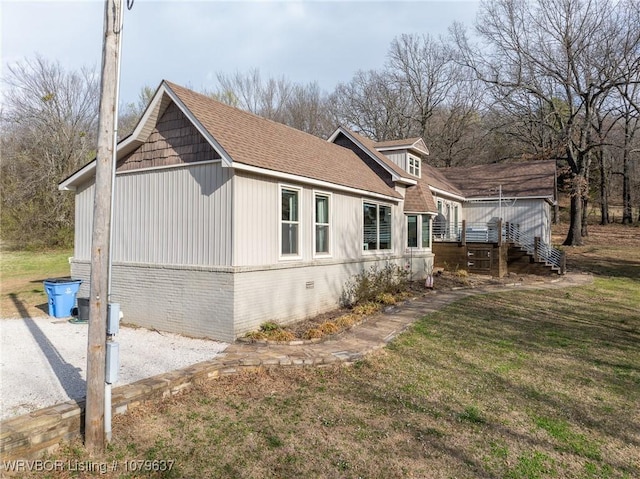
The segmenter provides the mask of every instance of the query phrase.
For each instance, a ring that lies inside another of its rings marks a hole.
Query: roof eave
[[[333,143],[340,133],[344,134],[348,139],[354,143],[372,159],[391,175],[392,181],[398,183],[406,185],[417,185],[417,180],[406,177],[400,175],[381,160],[347,130],[342,127],[338,127],[334,133],[326,140]]]
[[[223,166],[230,167],[233,162],[230,156],[186,106],[166,81],[163,80],[133,131],[129,136],[119,142],[116,148],[116,161],[120,160],[143,144],[146,140],[164,111],[170,102],[175,103],[203,137],[221,156]],[[96,161],[94,160],[58,184],[58,189],[62,191],[75,191],[79,185],[90,179],[94,174]]]

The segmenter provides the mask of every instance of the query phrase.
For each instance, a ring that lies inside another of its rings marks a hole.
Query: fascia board
[[[466,201],[466,198],[462,196],[431,186],[429,186],[430,191],[441,197],[446,196],[459,201]]]
[[[381,199],[388,201],[398,202],[403,201],[401,197],[391,196],[369,191],[337,184],[325,181],[273,170],[253,166],[242,163],[235,162],[230,166],[239,171],[244,171],[280,179],[287,181],[300,183],[328,189],[336,191],[341,191],[354,194]]]
[[[209,132],[186,106],[170,87],[163,82],[166,91],[169,96],[196,128],[199,132],[216,151],[222,157],[222,167],[231,167],[233,163],[233,160],[226,150],[222,146]]]
[[[370,152],[368,148],[367,148],[346,130],[340,127],[329,137],[328,141],[332,142],[337,138],[338,134],[342,133],[360,148],[364,152],[391,175],[392,181],[403,184],[409,185],[413,185],[417,184],[417,181],[406,177],[402,177],[399,175],[385,163],[376,156]]]
[[[153,98],[145,110],[141,118],[131,134],[123,140],[117,146],[117,159],[120,159],[144,143],[146,134],[144,132],[145,128],[149,126],[149,122],[156,122],[160,116],[164,97],[165,95],[178,106],[182,112],[196,128],[205,139],[218,153],[222,158],[222,165],[226,167],[230,167],[233,161],[230,156],[225,150],[205,128],[167,84],[163,81],[156,91]],[[78,185],[91,177],[94,173],[96,161],[94,160],[89,163],[63,181],[58,185],[58,189],[62,191],[74,191]]]

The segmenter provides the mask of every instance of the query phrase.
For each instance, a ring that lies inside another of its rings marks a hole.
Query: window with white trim
[[[429,215],[422,215],[421,242],[423,248],[431,248],[431,219]]]
[[[316,254],[324,254],[328,255],[330,252],[330,196],[326,194],[320,194],[316,193],[314,196],[314,227],[315,245],[314,250]]]
[[[363,205],[363,250],[387,250],[391,249],[391,238],[392,228],[391,207],[381,204],[365,202]]]
[[[418,215],[407,215],[407,248],[414,248],[418,247]]]
[[[295,189],[282,187],[281,192],[281,256],[297,256],[299,253],[299,236],[300,232],[299,221],[299,199],[300,191]]]
[[[420,158],[417,157],[410,154],[408,154],[408,170],[409,174],[419,177],[421,176],[421,162]]]

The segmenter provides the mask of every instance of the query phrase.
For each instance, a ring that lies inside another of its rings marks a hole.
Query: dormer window
[[[420,158],[410,154],[408,154],[408,170],[407,168],[408,173],[414,176],[419,177],[421,176],[420,168],[421,164],[421,162]]]

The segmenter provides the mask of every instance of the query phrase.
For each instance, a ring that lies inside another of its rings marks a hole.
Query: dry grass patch
[[[134,458],[176,460],[173,472],[144,477],[377,477],[600,478],[639,478],[640,418],[640,330],[638,281],[624,278],[602,278],[583,288],[496,294],[467,298],[423,319],[385,349],[350,367],[267,369],[202,384],[182,395],[114,419],[114,441],[103,459],[108,462]]]
[[[627,250],[625,264],[614,270],[608,262],[612,255],[606,246],[591,244],[594,256],[589,267],[606,274],[582,288],[502,293],[466,298],[420,320],[407,332],[383,349],[350,367],[263,369],[202,384],[184,394],[114,418],[114,441],[102,457],[92,458],[80,447],[68,447],[52,458],[62,460],[119,461],[137,459],[176,460],[172,472],[124,475],[110,472],[99,477],[223,477],[227,478],[308,477],[344,478],[349,477],[508,478],[640,478],[640,314],[640,279],[635,273],[640,263],[635,246]],[[39,479],[78,477],[67,471],[61,474],[32,474]],[[568,249],[570,257],[583,251]]]

